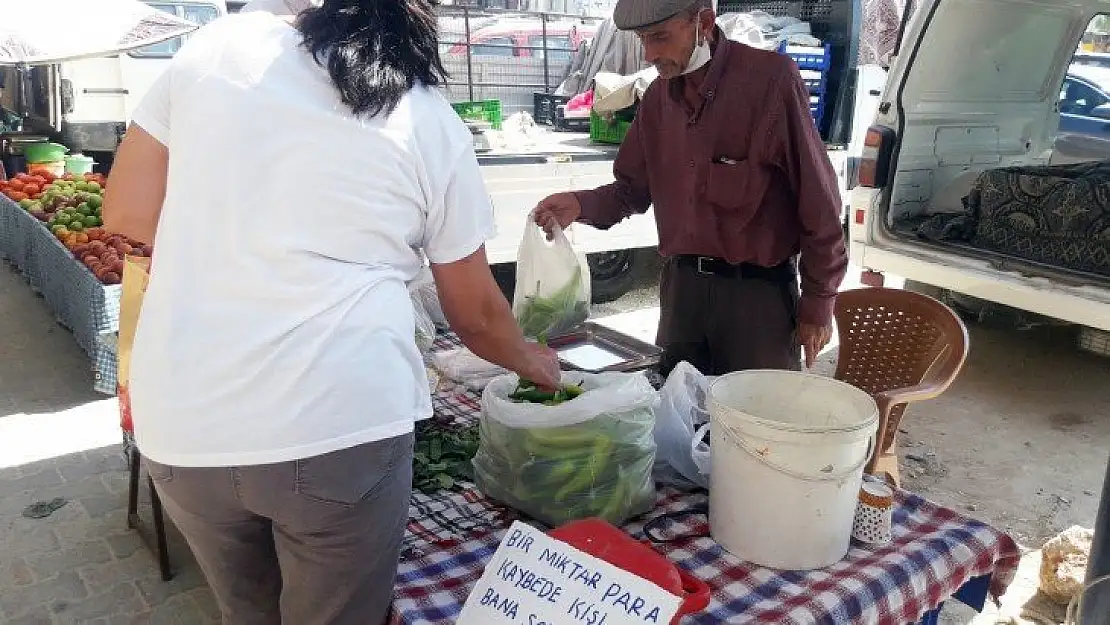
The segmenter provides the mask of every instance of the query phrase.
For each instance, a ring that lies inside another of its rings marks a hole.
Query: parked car
[[[1060,120],[1059,131],[1094,136],[1110,140],[1110,68],[1092,65],[1081,65],[1073,64],[1065,78],[1061,89],[1059,106]]]
[[[543,58],[545,29],[538,20],[516,20],[506,19],[477,30],[470,36],[471,54],[477,56],[530,57]],[[550,60],[557,62],[569,62],[574,51],[578,49],[582,42],[593,37],[596,30],[595,24],[577,23],[566,21],[552,21],[546,25],[546,46]],[[447,53],[451,55],[466,55],[466,43],[458,42],[448,48]]]

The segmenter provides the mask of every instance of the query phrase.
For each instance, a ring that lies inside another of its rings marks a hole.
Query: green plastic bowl
[[[82,155],[71,155],[64,158],[65,164],[65,172],[76,175],[91,173],[95,164],[94,160],[90,157]]]
[[[23,153],[28,163],[43,163],[63,161],[68,150],[66,146],[55,143],[47,142],[31,143],[23,145]]]

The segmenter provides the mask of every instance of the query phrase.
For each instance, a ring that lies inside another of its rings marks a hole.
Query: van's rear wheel
[[[594,303],[606,303],[618,299],[627,293],[635,282],[638,250],[632,249],[626,249],[586,255],[591,274],[591,297]]]

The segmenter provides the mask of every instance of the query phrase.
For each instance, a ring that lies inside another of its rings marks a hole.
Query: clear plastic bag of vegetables
[[[653,409],[659,397],[643,374],[617,373],[566,373],[563,377],[564,389],[553,399],[510,374],[490,381],[482,396],[479,449],[473,461],[476,484],[483,493],[554,527],[581,518],[600,517],[616,525],[650,509],[656,496],[652,475],[655,453]]]
[[[569,332],[588,318],[591,298],[589,269],[585,256],[576,252],[561,229],[556,228],[552,241],[548,242],[542,229],[536,225],[530,214],[518,252],[515,289],[513,300],[513,312],[525,336],[531,338],[552,337]]]
[[[422,354],[430,353],[437,335],[436,327],[431,317],[427,311],[422,301],[418,299],[414,293],[410,290],[410,297],[413,307],[415,326],[415,340],[418,348]]]

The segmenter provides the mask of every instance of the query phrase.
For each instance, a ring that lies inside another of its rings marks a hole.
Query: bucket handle
[[[708,456],[712,452],[702,446],[708,447],[705,443],[705,439],[710,429],[711,423],[707,422],[695,429],[691,444],[690,453],[692,458],[700,473],[708,476],[709,472]]]
[[[853,474],[860,469],[864,467],[870,458],[876,442],[877,432],[873,432],[869,437],[868,451],[858,463],[839,473],[832,473],[830,468],[830,472],[826,474],[814,475],[799,472],[771,461],[752,447],[738,434],[727,425],[718,420],[728,436],[746,452],[769,467],[793,478],[811,482],[826,482],[839,481]]]

